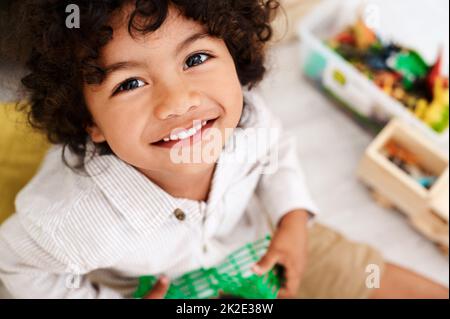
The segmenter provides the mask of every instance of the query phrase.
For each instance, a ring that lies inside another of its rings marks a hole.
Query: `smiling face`
[[[132,37],[127,30],[128,11],[124,10],[113,19],[114,37],[101,51],[101,63],[107,71],[107,76],[101,84],[84,85],[84,98],[95,123],[87,130],[94,142],[101,143],[106,141],[117,157],[149,175],[160,172],[183,173],[187,174],[199,172],[211,167],[211,162],[190,163],[178,164],[173,161],[171,154],[175,148],[192,149],[198,145],[221,150],[234,129],[238,124],[242,113],[243,103],[243,93],[233,60],[224,41],[209,35],[201,24],[185,18],[175,8],[170,8],[168,16],[161,28],[150,34]],[[220,132],[220,138],[213,139],[211,132]],[[216,151],[215,160],[221,154]]]

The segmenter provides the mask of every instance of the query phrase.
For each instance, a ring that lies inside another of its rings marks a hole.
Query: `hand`
[[[281,220],[276,230],[266,254],[253,266],[253,270],[257,275],[262,275],[268,272],[277,264],[284,266],[284,272],[285,280],[278,294],[278,298],[292,298],[296,296],[298,291],[303,273],[305,268],[307,256],[307,224],[309,213],[303,210],[296,210],[285,215]]]
[[[161,276],[158,280],[157,282],[150,292],[144,299],[163,299],[165,296],[169,288],[170,284],[169,278],[165,276]]]

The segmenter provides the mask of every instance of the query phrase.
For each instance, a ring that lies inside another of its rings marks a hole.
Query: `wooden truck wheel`
[[[371,190],[371,194],[376,203],[382,207],[388,209],[394,209],[395,207],[391,200],[389,199],[385,196],[374,190]]]

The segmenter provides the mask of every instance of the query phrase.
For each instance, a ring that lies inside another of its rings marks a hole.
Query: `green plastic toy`
[[[391,67],[403,75],[403,84],[407,90],[412,88],[414,83],[418,78],[422,78],[426,77],[427,73],[429,72],[429,68],[427,64],[423,59],[416,51],[410,50],[404,50],[395,56],[392,61],[390,61]]]
[[[271,238],[269,235],[253,243],[250,243],[230,254],[222,263],[215,267],[207,269],[200,269],[186,274],[172,281],[165,298],[168,299],[203,299],[223,297],[227,296],[250,299],[275,299],[281,286],[281,274],[278,268],[275,268],[264,275],[260,276],[256,275],[251,269],[252,265],[260,259],[267,250],[270,243]],[[157,277],[153,276],[144,276],[139,278],[139,285],[134,294],[134,298],[142,298],[146,296],[157,281]]]

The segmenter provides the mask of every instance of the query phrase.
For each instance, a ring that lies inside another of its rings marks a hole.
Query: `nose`
[[[160,84],[159,96],[159,100],[154,109],[154,116],[162,120],[163,120],[184,115],[200,106],[201,100],[201,94],[191,86],[180,79],[166,84]]]

